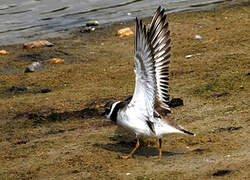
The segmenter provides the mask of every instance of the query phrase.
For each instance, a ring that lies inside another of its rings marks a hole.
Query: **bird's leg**
[[[154,156],[154,158],[159,158],[159,160],[162,156],[162,139],[160,139],[162,138],[158,139],[159,143],[159,155],[158,156]]]
[[[162,139],[160,137],[159,142],[159,158],[163,157],[162,156]]]
[[[137,142],[135,147],[134,148],[130,153],[129,155],[125,156],[121,156],[122,159],[127,159],[132,158],[132,156],[134,153],[138,148],[140,144],[139,143],[139,138],[137,138]]]

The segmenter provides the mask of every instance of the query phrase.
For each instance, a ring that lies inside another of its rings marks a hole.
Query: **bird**
[[[180,125],[179,125],[173,120],[168,118],[168,114],[170,113],[169,99],[169,68],[171,44],[170,31],[168,28],[169,24],[166,19],[165,9],[160,6],[155,12],[147,29],[145,24],[144,26],[143,21],[136,18],[134,48],[134,62],[135,84],[134,92],[132,97],[124,101],[110,102],[105,105],[105,111],[103,114],[109,119],[121,126],[134,132],[136,136],[137,140],[136,144],[132,151],[127,155],[121,157],[125,159],[131,158],[140,145],[140,137],[149,137],[158,139],[159,149],[159,154],[155,157],[162,158],[162,137],[170,133],[181,133],[195,136],[195,134],[185,129]]]

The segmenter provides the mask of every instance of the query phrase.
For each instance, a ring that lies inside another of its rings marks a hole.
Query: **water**
[[[33,39],[60,36],[60,32],[85,25],[88,20],[98,20],[100,24],[104,24],[133,19],[137,16],[141,18],[151,16],[155,9],[160,5],[166,9],[167,13],[182,11],[189,11],[202,10],[230,4],[239,3],[239,0],[162,0],[87,0],[13,0],[9,1],[5,0],[0,0],[0,45],[4,45],[16,43],[22,43]]]

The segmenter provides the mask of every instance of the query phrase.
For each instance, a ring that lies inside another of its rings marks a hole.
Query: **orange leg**
[[[162,139],[160,137],[159,142],[159,158],[163,157],[162,156]]]
[[[139,143],[139,138],[137,138],[137,142],[135,147],[134,148],[130,153],[129,155],[125,156],[121,156],[122,159],[127,159],[132,158],[132,156],[134,153],[138,148],[140,144]]]
[[[159,158],[159,160],[162,156],[162,139],[160,139],[162,138],[158,139],[159,143],[159,155],[157,156],[152,157],[154,158]]]

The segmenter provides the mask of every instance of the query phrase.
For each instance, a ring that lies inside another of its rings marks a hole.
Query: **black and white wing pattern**
[[[131,101],[129,105],[135,107],[137,114],[134,115],[141,119],[147,121],[153,121],[154,108],[156,88],[155,70],[153,57],[154,57],[151,45],[150,44],[147,39],[146,31],[146,27],[142,25],[142,21],[139,22],[136,18],[136,22],[135,31],[136,29],[135,38],[134,66],[135,76],[135,88],[133,96]]]
[[[153,57],[155,69],[156,87],[156,91],[155,108],[158,113],[163,112],[165,113],[170,111],[169,105],[169,71],[170,55],[169,53],[171,49],[170,44],[171,39],[170,38],[170,32],[168,29],[168,23],[166,20],[166,14],[163,14],[165,10],[160,7],[156,10],[156,11],[151,21],[147,34],[147,38],[152,48],[153,53]]]
[[[168,24],[166,21],[166,15],[164,14],[164,10],[159,7],[155,13],[153,17],[150,25],[148,31],[146,31],[146,27],[142,25],[142,21],[138,22],[136,18],[135,49],[135,55],[134,59],[135,63],[135,73],[136,77],[135,88],[133,96],[129,106],[134,106],[138,113],[139,118],[141,118],[146,121],[154,121],[155,110],[161,115],[165,114],[165,113],[170,111],[169,105],[169,71],[170,55],[169,53],[171,48],[170,45],[170,37],[169,39],[170,32],[168,29]]]

